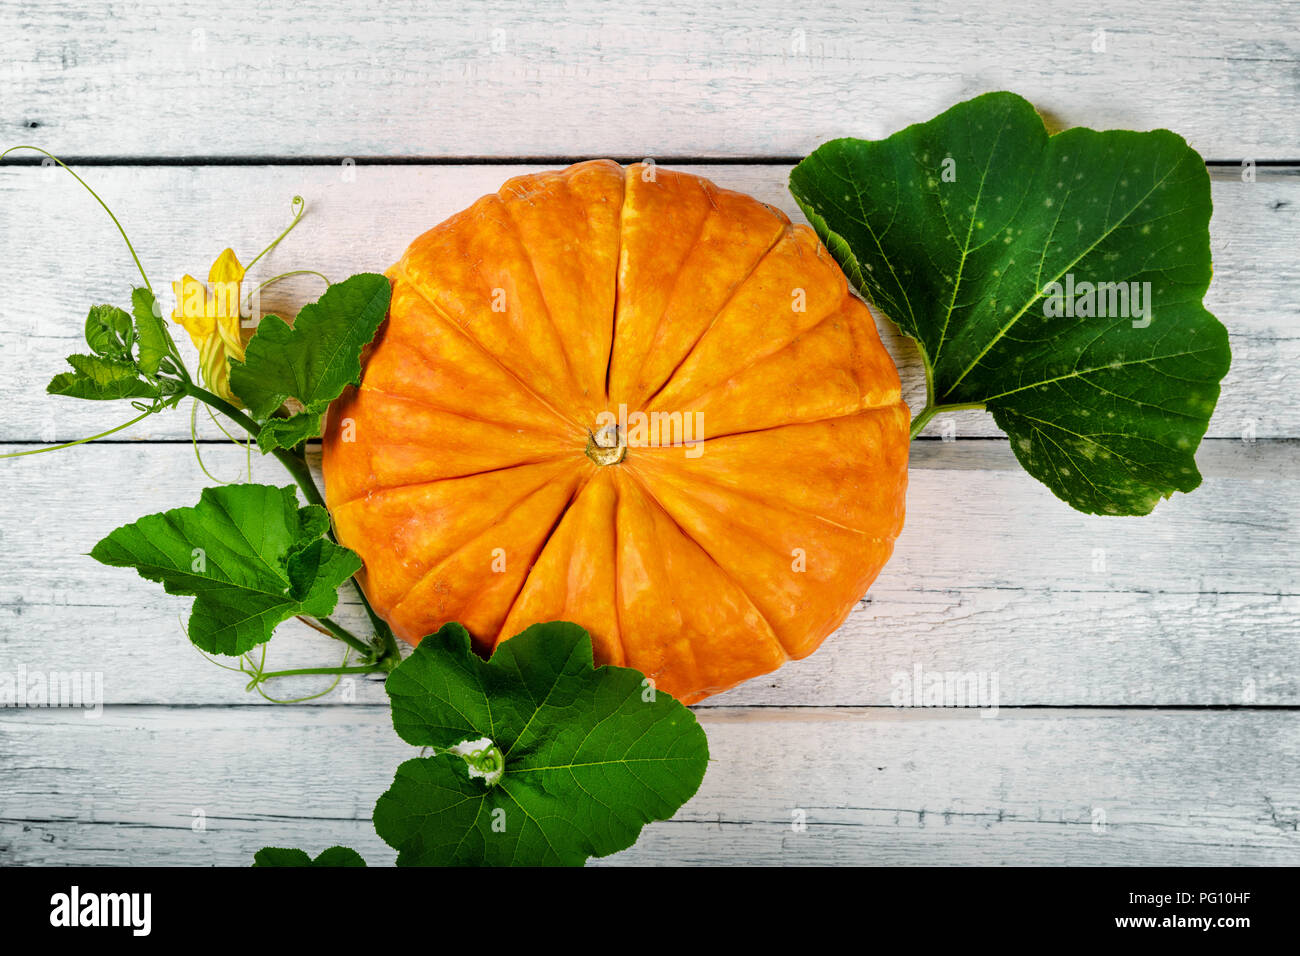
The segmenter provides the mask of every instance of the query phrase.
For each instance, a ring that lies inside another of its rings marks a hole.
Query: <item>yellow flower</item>
[[[177,304],[171,318],[186,329],[200,354],[200,365],[204,381],[209,389],[226,400],[240,404],[229,388],[229,357],[243,362],[246,342],[241,319],[241,284],[245,271],[232,249],[226,248],[210,268],[207,285],[188,275],[173,284]]]

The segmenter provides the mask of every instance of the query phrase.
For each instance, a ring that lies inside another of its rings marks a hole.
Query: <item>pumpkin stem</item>
[[[617,426],[611,425],[602,427],[593,432],[589,431],[589,437],[585,452],[588,458],[600,467],[619,463],[625,458],[627,450],[626,437]]]

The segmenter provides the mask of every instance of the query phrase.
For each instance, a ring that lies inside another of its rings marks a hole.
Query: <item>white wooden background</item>
[[[70,160],[120,215],[158,287],[187,271],[200,276],[227,243],[247,260],[284,226],[293,194],[307,198],[308,218],[254,275],[311,267],[334,277],[388,265],[414,236],[518,172],[604,155],[672,163],[796,212],[784,186],[790,163],[833,135],[881,136],[983,90],[1010,88],[1032,99],[1053,126],[1175,128],[1211,162],[1215,277],[1207,302],[1229,328],[1235,357],[1199,460],[1205,485],[1138,520],[1077,515],[1021,472],[987,415],[963,413],[953,443],[939,440],[940,420],[914,445],[907,524],[893,560],[849,623],[813,657],[697,706],[715,758],[698,797],[609,863],[1300,863],[1300,579],[1295,552],[1300,513],[1300,273],[1300,16],[1294,3],[1148,2],[834,2],[803,10],[777,0],[731,5],[449,2],[372,5],[310,0],[271,10],[255,4],[0,2],[0,147],[30,141]],[[246,864],[259,846],[355,844],[374,864],[392,862],[367,819],[407,747],[392,734],[380,684],[296,707],[266,704],[189,648],[180,629],[189,601],[83,555],[107,531],[144,513],[192,503],[206,483],[188,448],[188,413],[156,417],[108,443],[0,464],[0,670],[100,672],[107,705],[98,720],[69,709],[0,710],[0,864]],[[44,396],[42,387],[77,346],[90,302],[124,302],[136,276],[109,222],[67,174],[33,165],[0,165],[0,453],[83,436],[126,418],[118,408]],[[891,708],[893,674],[924,670],[997,673],[1000,711]],[[271,645],[277,667],[326,662],[336,645],[293,623]],[[217,476],[236,478],[244,457],[204,423],[203,456]],[[294,310],[320,287],[295,279],[267,294],[265,308]],[[913,397],[921,384],[913,350],[883,329]],[[274,463],[255,462],[256,477],[280,482]],[[1258,162],[1254,182],[1242,182],[1242,160]]]

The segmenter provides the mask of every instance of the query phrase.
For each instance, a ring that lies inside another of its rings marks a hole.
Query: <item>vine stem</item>
[[[0,153],[0,160],[17,150],[26,149],[41,153],[57,164],[70,174],[83,186],[105,211],[113,222],[126,245],[148,290],[152,294],[152,286],[134,247],[116,216],[103,200],[80,176],[57,157],[43,148],[32,145],[20,144],[9,148]]]
[[[305,202],[302,196],[296,195],[292,198],[291,207],[294,214],[291,223],[269,245],[260,252],[244,267],[245,271],[251,270],[252,266],[280,243],[296,226],[302,218],[305,212]]]
[[[985,406],[981,403],[973,403],[938,405],[927,404],[922,410],[912,421],[909,440],[915,440],[930,421],[939,413],[966,410],[982,410]]]
[[[376,665],[385,671],[395,667],[400,658],[395,638],[387,624],[376,614],[354,575],[350,580],[370,620],[378,641]],[[326,507],[325,500],[314,480],[304,458],[286,449],[277,448],[271,453],[287,470],[309,503]],[[186,384],[184,392],[221,412],[254,437],[260,433],[261,426],[237,407],[211,392],[191,382]],[[358,644],[352,645],[365,654],[373,654],[377,648],[366,644],[336,623],[321,618],[320,622],[328,628],[332,625],[338,631],[330,630],[337,637],[345,633]],[[330,540],[336,540],[332,528],[328,532]]]
[[[344,675],[382,673],[389,671],[388,667],[380,663],[375,664],[337,667],[326,667],[295,669],[259,673],[256,683],[260,683],[270,679],[297,676],[320,675]]]
[[[315,619],[328,633],[362,653],[367,654],[372,652],[373,648],[331,619],[327,617]]]
[[[328,286],[331,284],[327,277],[318,271],[312,270],[293,270],[272,277],[263,281],[250,292],[246,298],[246,303],[251,302],[251,298],[263,289],[274,283],[287,278],[302,275],[312,275],[318,277]]]
[[[927,404],[921,412],[912,420],[909,437],[909,440],[915,440],[920,433],[934,416],[937,412],[937,407]]]
[[[60,450],[95,441],[128,428],[150,415],[155,413],[156,409],[151,408],[129,421],[95,435],[62,444],[20,452],[0,455],[0,459],[14,458]]]

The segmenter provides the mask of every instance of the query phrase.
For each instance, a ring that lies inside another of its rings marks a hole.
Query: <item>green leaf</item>
[[[327,867],[331,868],[346,867],[366,867],[364,860],[354,849],[341,846],[334,846],[324,850],[314,859],[301,849],[266,847],[258,851],[255,855],[254,867]]]
[[[151,375],[157,374],[162,359],[173,354],[174,346],[157,306],[155,297],[149,289],[141,287],[132,289],[132,305],[138,349],[137,365],[144,374]]]
[[[264,422],[258,435],[259,446],[265,453],[279,448],[291,449],[305,441],[321,435],[321,412],[305,412],[292,415],[286,418],[273,417]]]
[[[1202,158],[1175,133],[1071,129],[1050,136],[1031,105],[1015,94],[990,92],[881,141],[842,139],[825,143],[791,172],[790,190],[855,286],[918,343],[931,387],[927,403],[938,411],[953,407],[987,407],[1026,469],[1074,508],[1094,514],[1146,514],[1162,496],[1194,489],[1201,481],[1193,456],[1212,414],[1231,357],[1226,330],[1201,304],[1211,276],[1208,222],[1212,211],[1208,176]],[[1071,312],[1065,315],[1065,292],[1072,287]]]
[[[297,399],[305,408],[287,419],[276,419],[258,435],[262,452],[293,446],[321,433],[321,416],[347,385],[361,382],[361,353],[387,315],[391,292],[388,280],[383,275],[364,273],[330,286],[318,302],[303,307],[291,327],[277,315],[264,316],[248,345],[243,363],[231,361],[230,386],[257,419],[270,419],[288,398]]]
[[[452,623],[422,642],[387,680],[396,731],[408,743],[436,749],[437,754],[405,761],[375,808],[374,821],[378,835],[399,851],[398,865],[573,865],[629,847],[647,822],[672,816],[698,789],[708,762],[707,739],[690,711],[670,696],[653,690],[638,671],[610,666],[594,669],[590,637],[577,624],[537,624],[499,646],[488,663],[472,653],[468,631]]]
[[[121,309],[111,305],[94,305],[90,310],[86,320],[84,334],[88,345],[95,354],[109,360],[130,363],[133,338],[133,330],[131,318]]]
[[[294,487],[242,484],[203,489],[198,505],[147,516],[113,531],[96,545],[90,555],[104,565],[135,568],[146,579],[162,583],[169,594],[196,596],[188,627],[190,640],[204,651],[234,656],[270,639],[276,625],[298,614],[324,618],[334,610],[338,587],[362,567],[358,555],[322,537],[328,528],[328,514],[320,505],[298,506]]]
[[[135,320],[122,309],[109,305],[98,305],[91,308],[85,323],[85,339],[94,355],[70,355],[67,360],[75,371],[58,374],[47,387],[48,393],[93,400],[108,400],[145,398],[178,400],[182,383],[170,378],[156,378],[162,358],[172,354],[173,344],[160,319],[154,313],[154,298],[147,289],[137,288],[132,295]],[[132,354],[138,342],[139,358]]]
[[[47,393],[91,400],[113,400],[127,398],[156,398],[164,394],[164,388],[141,379],[135,366],[129,362],[115,360],[99,355],[72,355],[66,359],[75,371],[62,373],[54,377],[47,387]]]

